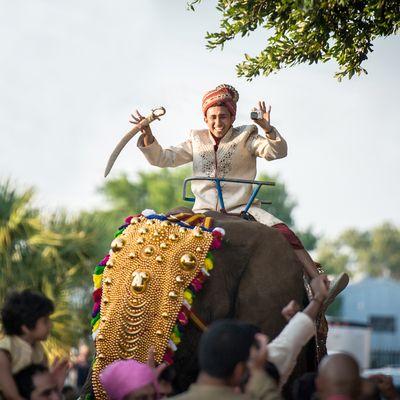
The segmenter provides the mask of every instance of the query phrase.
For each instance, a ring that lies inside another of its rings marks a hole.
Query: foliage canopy
[[[340,234],[335,240],[323,240],[318,247],[318,260],[327,268],[329,272],[335,273],[346,271],[352,274],[361,273],[373,276],[389,275],[396,279],[400,279],[400,229],[391,223],[386,222],[369,230],[365,231],[354,229],[349,229]]]
[[[335,75],[339,80],[346,76],[350,78],[355,74],[368,73],[361,65],[373,50],[373,40],[379,37],[385,37],[399,32],[400,24],[400,2],[396,0],[278,0],[271,1],[260,0],[218,0],[217,9],[221,14],[220,31],[206,34],[207,46],[210,50],[221,46],[238,36],[245,36],[259,28],[264,28],[267,32],[266,47],[256,56],[245,55],[245,60],[236,66],[238,75],[245,77],[249,80],[261,74],[266,76],[283,68],[302,63],[315,63],[335,60],[339,66],[339,70]],[[195,5],[202,0],[193,0],[188,3],[188,7],[193,10]]]

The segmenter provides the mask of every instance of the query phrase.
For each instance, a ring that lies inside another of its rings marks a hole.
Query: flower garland
[[[225,232],[223,228],[218,228],[210,229],[200,226],[201,229],[212,233],[213,239],[210,248],[206,256],[203,267],[184,292],[184,298],[182,306],[178,314],[176,323],[173,328],[171,334],[163,360],[163,361],[169,365],[173,363],[173,356],[180,342],[184,327],[188,324],[191,312],[191,306],[196,295],[202,288],[204,283],[210,275],[210,271],[214,268],[214,259],[211,250],[215,250],[221,247]],[[102,279],[104,269],[110,257],[108,253],[99,263],[94,269],[93,278],[94,287],[93,298],[94,303],[92,311],[92,315],[91,324],[93,341],[96,338],[100,322],[100,308],[102,293]],[[127,217],[124,223],[113,236],[117,237],[122,234],[131,221],[133,217],[143,216],[148,219],[168,220],[174,223],[189,229],[194,229],[195,227],[173,217],[168,217],[162,214],[157,214],[152,210],[144,210],[141,214]]]

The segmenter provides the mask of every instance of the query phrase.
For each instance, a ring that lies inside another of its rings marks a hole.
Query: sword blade
[[[115,147],[108,160],[106,168],[104,172],[104,179],[109,174],[115,162],[122,150],[133,137],[139,132],[142,127],[141,124],[134,126],[119,142]]]

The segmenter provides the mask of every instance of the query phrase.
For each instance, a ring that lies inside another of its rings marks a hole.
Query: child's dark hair
[[[11,292],[6,298],[1,311],[1,318],[4,332],[8,335],[22,335],[22,326],[24,325],[29,329],[34,329],[37,321],[40,317],[48,316],[54,312],[54,305],[52,301],[41,293],[35,292],[28,289],[20,292]]]
[[[30,399],[32,393],[35,388],[33,381],[34,376],[42,374],[48,371],[48,369],[46,366],[39,364],[31,364],[20,371],[14,375],[14,379],[21,397],[22,395],[26,399]]]

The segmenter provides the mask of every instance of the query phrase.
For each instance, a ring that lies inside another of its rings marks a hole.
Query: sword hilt
[[[158,107],[153,109],[150,115],[147,118],[149,122],[149,123],[155,120],[155,119],[160,120],[160,117],[164,115],[165,115],[166,111],[164,107]]]

